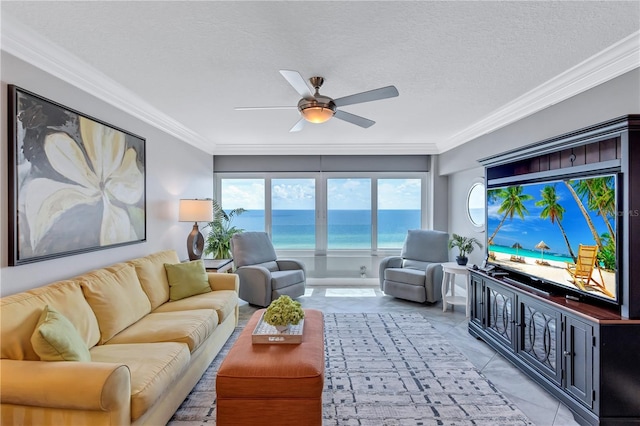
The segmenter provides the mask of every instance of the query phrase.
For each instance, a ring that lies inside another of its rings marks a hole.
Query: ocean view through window
[[[272,215],[271,219],[272,241],[275,247],[286,249],[315,249],[316,243],[316,225],[315,216],[316,196],[315,179],[272,179],[271,184]]]
[[[272,210],[272,222],[287,224],[274,228],[272,239],[275,247],[282,249],[313,249],[315,244],[315,210]],[[371,235],[371,227],[361,225],[371,214],[371,210],[332,210],[331,214],[333,218],[333,226],[328,229],[335,237],[334,244],[330,249],[361,249],[370,247]],[[380,223],[384,225],[384,229],[378,231],[379,246],[385,248],[401,248],[407,233],[407,229],[419,229],[420,215],[420,210],[380,210],[378,214]],[[265,210],[249,210],[234,219],[234,225],[245,230],[258,230],[264,224]]]
[[[247,210],[243,214],[235,217],[232,224],[246,231],[259,231],[270,230],[273,243],[276,249],[293,250],[313,250],[322,252],[326,250],[356,250],[401,249],[408,230],[421,228],[423,217],[423,178],[371,178],[367,177],[305,178],[274,178],[221,179],[221,204],[225,211],[241,207]]]

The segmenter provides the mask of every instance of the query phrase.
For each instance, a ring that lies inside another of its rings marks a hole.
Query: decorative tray
[[[303,318],[298,325],[290,325],[288,330],[282,332],[278,332],[275,327],[263,321],[264,312],[263,313],[252,334],[252,344],[300,344],[302,341],[302,337],[304,324],[304,320]]]

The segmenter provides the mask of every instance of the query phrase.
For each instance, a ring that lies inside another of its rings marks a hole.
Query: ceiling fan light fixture
[[[309,122],[318,124],[323,123],[327,121],[333,117],[335,111],[329,108],[321,107],[309,107],[300,111],[303,117]]]
[[[298,108],[302,116],[306,121],[317,124],[326,122],[332,118],[336,111],[336,106],[330,98],[322,99],[322,96],[316,96],[316,100],[309,100],[303,99],[298,103]]]

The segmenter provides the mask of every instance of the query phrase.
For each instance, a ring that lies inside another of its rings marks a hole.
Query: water
[[[507,254],[538,259],[573,263],[573,259],[569,256],[565,254],[555,253],[551,253],[545,250],[543,255],[540,250],[516,249],[511,247],[496,245],[489,246],[489,251]]]
[[[327,217],[328,249],[371,249],[371,210],[330,210]],[[272,240],[276,248],[299,249],[315,249],[316,215],[316,210],[272,210]],[[420,210],[378,210],[378,248],[401,248],[409,229],[419,229],[421,225],[421,217]],[[248,231],[264,231],[265,214],[263,210],[252,210],[234,218],[233,225]]]

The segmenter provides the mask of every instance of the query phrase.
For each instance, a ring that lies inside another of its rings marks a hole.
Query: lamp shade
[[[179,205],[179,221],[184,222],[211,222],[213,219],[213,207],[211,199],[181,199]]]

